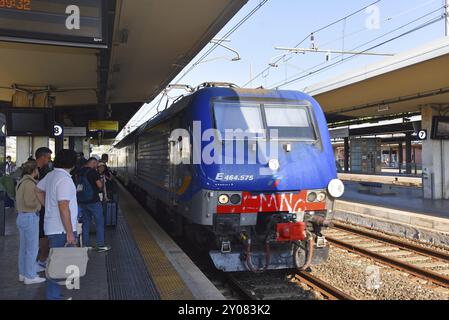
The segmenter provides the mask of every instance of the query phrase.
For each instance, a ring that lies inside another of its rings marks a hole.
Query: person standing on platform
[[[79,163],[80,167],[82,167],[86,164],[88,160],[86,159],[84,154],[83,152],[79,152],[79,160],[78,165]]]
[[[114,188],[113,181],[113,177],[109,169],[105,163],[103,162],[99,162],[98,167],[98,172],[100,176],[102,179],[104,187],[103,188],[103,200],[106,202],[112,200],[113,200],[113,196],[115,191]]]
[[[22,164],[22,178],[18,184],[16,194],[16,205],[18,213],[17,222],[17,226],[19,230],[20,237],[18,263],[19,269],[19,281],[23,282],[27,285],[45,282],[45,278],[41,278],[37,275],[36,262],[36,257],[38,253],[39,245],[39,212],[41,205],[36,195],[35,190],[37,182],[37,178],[39,174],[36,161],[32,160]]]
[[[16,169],[15,165],[12,161],[12,160],[11,156],[7,156],[5,166],[5,174],[8,176],[12,174],[15,170]]]
[[[87,158],[86,160],[83,152],[79,152],[78,154],[77,152],[77,160],[75,168],[72,170],[71,174],[75,184],[77,180],[79,171],[84,167],[87,162]]]
[[[76,161],[76,155],[75,151],[69,150],[61,150],[56,156],[54,164],[55,169],[47,174],[45,178],[40,181],[36,187],[36,191],[39,201],[44,204],[46,209],[45,213],[44,228],[45,233],[48,238],[50,248],[62,248],[68,245],[77,245],[77,236],[76,232],[78,209],[76,188],[70,175],[70,171],[75,167]],[[46,296],[47,300],[63,300],[60,291],[60,287],[58,283],[52,279],[47,279]]]
[[[107,154],[103,154],[101,157],[101,162],[105,163],[107,165],[109,161],[109,155]]]
[[[39,223],[39,254],[37,260],[37,269],[39,273],[45,271],[46,265],[46,261],[49,253],[49,249],[48,240],[45,234],[44,227],[45,212],[45,208],[43,205],[39,213],[40,218]],[[46,147],[43,147],[36,150],[35,155],[37,166],[39,171],[39,175],[38,179],[43,180],[46,176],[52,169],[50,169],[49,165],[53,153],[52,150]]]
[[[111,248],[105,245],[105,229],[103,211],[103,206],[100,199],[99,194],[103,189],[103,182],[97,170],[98,164],[98,160],[95,158],[90,158],[82,169],[78,172],[77,185],[77,197],[80,210],[80,218],[82,222],[82,239],[83,247],[90,247],[90,241],[89,237],[91,220],[94,219],[96,228],[96,251],[101,252],[109,251]]]

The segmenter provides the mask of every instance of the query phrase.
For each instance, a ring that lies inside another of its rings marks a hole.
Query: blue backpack
[[[88,173],[93,169],[88,169],[84,168],[80,170],[79,175],[77,181],[77,200],[82,203],[92,201],[94,198],[94,192],[95,192],[88,178]]]

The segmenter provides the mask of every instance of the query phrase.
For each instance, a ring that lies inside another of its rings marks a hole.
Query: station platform
[[[384,207],[431,216],[442,218],[449,219],[449,200],[428,200],[423,198],[423,193],[422,188],[416,187],[396,186],[392,186],[391,189],[393,193],[389,195],[379,195],[359,192],[359,183],[353,182],[345,181],[345,193],[342,200],[366,204],[380,207]]]
[[[116,229],[106,229],[106,242],[113,248],[107,253],[89,252],[89,262],[86,276],[81,279],[80,290],[69,291],[63,287],[62,294],[75,300],[224,300],[223,295],[216,288],[145,210],[121,185],[119,197],[120,198],[118,224]],[[0,292],[0,300],[45,300],[45,284],[26,286],[18,281],[17,260],[19,239],[17,228],[15,224],[16,216],[15,210],[9,209],[7,216],[6,237],[0,237]]]
[[[390,186],[391,194],[384,194],[380,195],[370,193],[360,192],[360,183],[351,181],[344,181],[345,187],[345,193],[343,197],[335,202],[335,219],[371,228],[409,238],[447,246],[449,245],[449,200],[427,200],[423,198],[422,188],[396,185]]]
[[[389,174],[384,172],[380,175],[357,174],[351,173],[339,173],[338,178],[346,182],[369,182],[386,184],[398,186],[418,187],[422,187],[422,177],[415,176],[413,175],[409,176],[405,175],[398,175],[397,173],[393,173]]]

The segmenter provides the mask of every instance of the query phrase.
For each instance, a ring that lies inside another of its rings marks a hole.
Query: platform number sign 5
[[[419,140],[423,141],[426,140],[427,140],[427,135],[428,137],[427,130],[421,130],[418,132],[418,136]]]
[[[63,135],[63,127],[59,125],[54,125],[54,135],[55,137],[59,137]]]

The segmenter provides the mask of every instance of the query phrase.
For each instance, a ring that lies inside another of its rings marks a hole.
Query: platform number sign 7
[[[54,125],[54,135],[55,137],[59,137],[63,135],[63,127],[59,125]]]
[[[418,132],[418,136],[419,140],[423,141],[426,140],[427,140],[427,135],[428,137],[427,130],[421,130]]]

